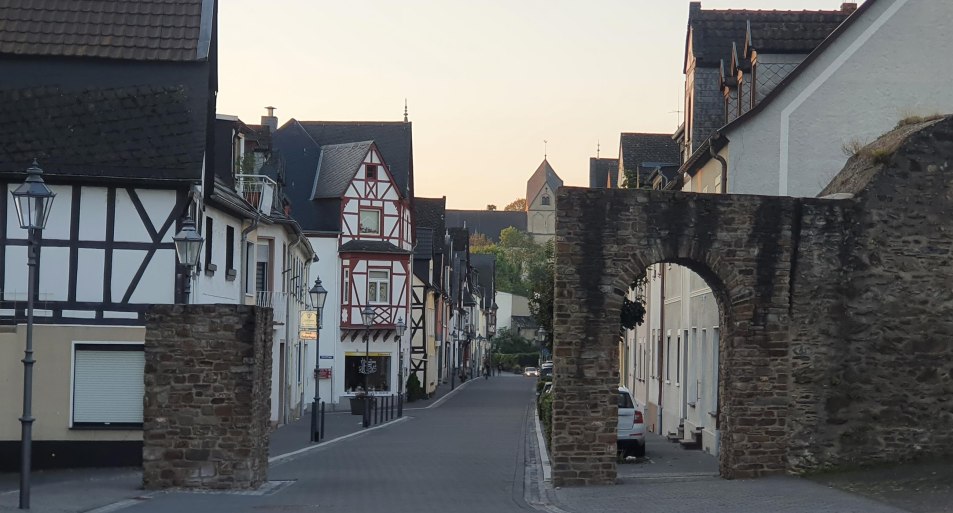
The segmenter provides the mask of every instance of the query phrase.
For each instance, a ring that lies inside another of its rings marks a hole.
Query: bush
[[[536,394],[539,395],[546,384],[552,381],[552,376],[545,376],[540,378],[539,378],[536,384]]]
[[[551,446],[552,428],[553,394],[549,393],[541,396],[538,405],[538,410],[540,421],[543,427],[546,443],[548,447]]]
[[[411,373],[407,380],[406,387],[407,402],[411,402],[420,399],[427,399],[426,394],[422,387],[418,377],[417,377],[416,373]]]

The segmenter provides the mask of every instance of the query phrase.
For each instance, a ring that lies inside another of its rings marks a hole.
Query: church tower
[[[552,239],[555,234],[555,205],[556,193],[559,187],[563,186],[563,182],[545,158],[527,182],[526,206],[527,210],[527,230],[536,243],[544,243]]]

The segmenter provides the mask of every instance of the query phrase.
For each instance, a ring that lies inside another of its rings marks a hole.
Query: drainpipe
[[[240,250],[241,259],[240,266],[240,278],[239,282],[240,286],[240,293],[241,303],[244,304],[244,297],[247,285],[247,273],[245,272],[246,264],[249,258],[245,251],[248,234],[255,230],[259,224],[261,215],[258,211],[253,221],[248,227],[242,230],[240,238],[241,247]]]
[[[664,358],[665,353],[664,348],[664,344],[665,336],[664,332],[665,318],[665,302],[664,304],[665,294],[664,288],[665,282],[665,264],[660,264],[660,297],[659,306],[660,310],[659,335],[659,342],[656,347],[658,347],[658,391],[657,434],[664,436],[662,427],[663,411],[663,380]]]
[[[714,150],[714,142],[719,140],[721,136],[720,132],[715,132],[711,138],[709,144],[709,153],[711,157],[718,161],[721,165],[721,180],[722,194],[727,194],[727,170],[728,168],[727,161]]]

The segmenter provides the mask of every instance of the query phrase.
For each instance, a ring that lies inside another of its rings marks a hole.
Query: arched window
[[[541,204],[544,206],[546,206],[550,205],[550,198],[548,195],[544,195],[542,198]]]

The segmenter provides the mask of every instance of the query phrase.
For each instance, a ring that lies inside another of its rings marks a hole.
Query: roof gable
[[[671,134],[644,133],[621,133],[620,138],[620,163],[627,170],[635,170],[647,163],[658,164],[678,164],[680,159],[680,150],[677,142],[673,138]]]
[[[372,141],[360,142],[322,146],[312,192],[311,199],[341,198],[344,194],[368,155],[375,147]]]
[[[544,185],[548,185],[551,190],[555,192],[558,188],[563,186],[563,181],[556,173],[545,157],[539,166],[527,182],[527,194],[526,199],[527,209],[531,205],[542,189]]]
[[[413,187],[412,123],[406,122],[350,122],[304,121],[290,120],[301,126],[317,144],[324,146],[367,141],[374,142],[392,177],[403,197],[412,197]]]
[[[213,0],[0,0],[0,54],[35,56],[86,57],[148,61],[192,61],[208,59],[215,5]]]
[[[618,159],[596,158],[590,158],[589,188],[614,188],[617,181]]]

